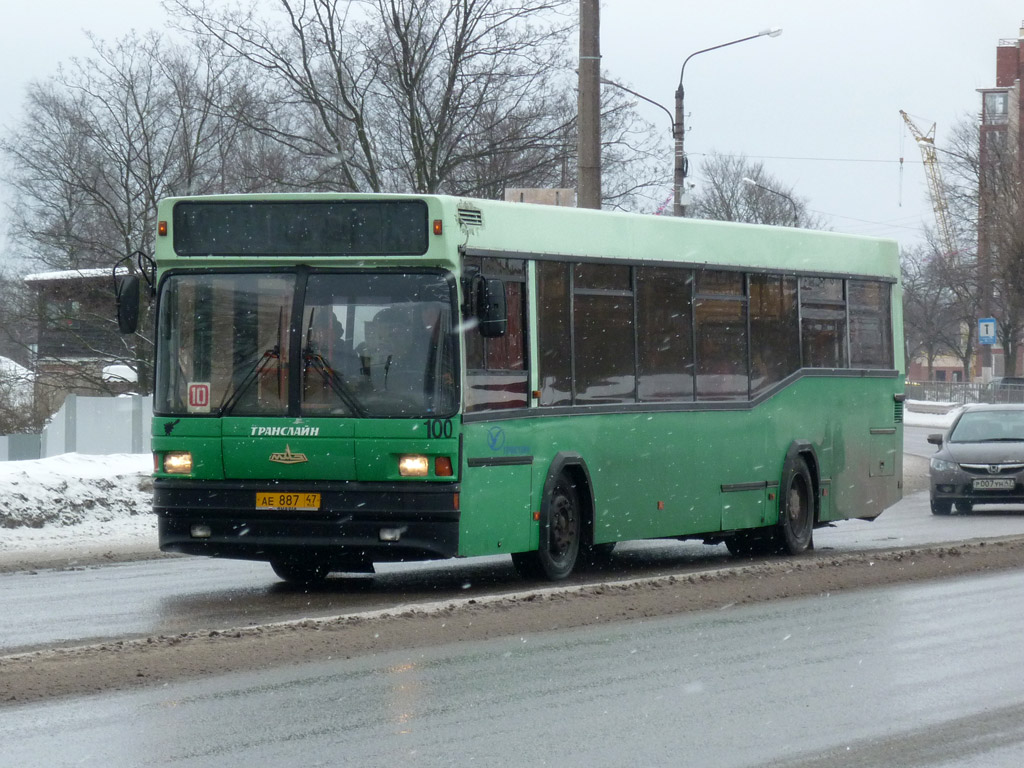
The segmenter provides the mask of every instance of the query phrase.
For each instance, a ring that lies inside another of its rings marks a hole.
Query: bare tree
[[[904,334],[908,359],[923,356],[926,360],[929,381],[933,378],[934,360],[941,355],[954,355],[962,360],[965,353],[969,355],[971,350],[964,347],[965,336],[962,312],[957,306],[965,294],[958,295],[949,285],[949,265],[942,261],[942,252],[931,247],[922,246],[904,251],[901,255],[901,270],[903,297]]]
[[[950,278],[954,279],[966,269],[972,274],[966,284],[973,286],[976,293],[970,303],[974,315],[965,319],[973,324],[982,312],[990,312],[996,317],[1007,372],[1014,373],[1024,328],[1024,193],[1022,189],[1021,169],[1016,143],[1008,140],[1007,131],[989,133],[982,154],[981,125],[977,115],[965,115],[954,125],[948,147],[941,152],[946,182],[946,194],[959,245],[955,258],[960,264],[961,269],[951,270]],[[957,281],[956,288],[963,293],[965,283]]]
[[[571,27],[567,0],[367,0],[363,2],[340,0],[276,1],[276,16],[263,16],[256,5],[244,10],[221,10],[205,0],[170,0],[169,5],[198,37],[214,40],[262,74],[262,79],[252,81],[250,105],[262,105],[262,109],[235,112],[236,120],[288,148],[302,167],[301,178],[280,179],[309,189],[470,194],[494,187],[497,179],[479,175],[488,169],[517,175],[516,161],[534,167],[545,150],[548,161],[558,150],[558,94],[567,69],[563,51]]]
[[[93,56],[72,60],[51,79],[28,86],[25,118],[0,143],[11,170],[9,181],[14,191],[12,239],[30,263],[48,270],[110,269],[118,259],[136,251],[150,251],[155,235],[157,200],[178,193],[221,191],[235,186],[237,149],[244,144],[239,127],[213,106],[227,101],[239,78],[231,63],[210,49],[175,46],[155,34],[130,35],[110,45],[93,37]],[[111,303],[96,296],[87,302],[43,301],[47,321],[57,322],[62,331],[78,334],[62,346],[53,366],[90,391],[111,391],[99,369],[103,364],[126,363],[140,373],[140,386],[145,390],[152,347],[148,328],[127,341],[117,336]],[[51,316],[64,310],[71,314],[61,319]],[[82,284],[82,290],[92,290],[94,282]],[[99,290],[111,290],[105,282]]]
[[[826,228],[824,221],[809,210],[805,201],[797,197],[793,188],[765,171],[762,163],[751,161],[742,155],[726,155],[713,152],[702,161],[698,176],[701,180],[699,191],[695,196],[691,208],[692,215],[697,218],[820,229]]]

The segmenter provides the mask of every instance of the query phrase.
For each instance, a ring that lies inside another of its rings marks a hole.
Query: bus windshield
[[[456,339],[452,321],[452,285],[441,273],[391,273],[319,272],[309,273],[228,273],[172,274],[161,285],[154,408],[158,413],[263,416],[417,417],[454,415],[458,407]],[[302,328],[292,326],[297,304]]]

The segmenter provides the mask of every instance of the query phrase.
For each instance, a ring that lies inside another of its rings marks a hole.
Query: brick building
[[[1024,149],[1020,127],[1024,113],[1022,86],[1024,79],[1024,21],[1017,38],[999,40],[996,50],[996,74],[994,87],[979,89],[981,97],[981,117],[979,143],[978,265],[982,286],[988,286],[987,296],[983,295],[982,315],[991,317],[991,283],[993,266],[998,260],[1001,249],[1007,247],[1007,233],[1012,227],[1010,223],[1020,217],[1016,207],[1020,203],[1019,194],[1009,195],[1008,189],[1018,188],[1024,176]],[[982,348],[981,365],[995,375],[1019,375],[1022,366],[1019,354],[1015,370],[1002,370],[1013,367],[1013,362],[1000,360],[1001,349],[989,350]]]

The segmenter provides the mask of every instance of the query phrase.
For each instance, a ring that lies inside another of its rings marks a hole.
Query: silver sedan
[[[947,433],[929,435],[928,442],[938,446],[940,450],[930,459],[930,496],[932,512],[937,515],[949,515],[954,506],[958,512],[970,512],[975,505],[1024,503],[1024,404],[1007,405],[974,405],[966,407],[952,424]]]

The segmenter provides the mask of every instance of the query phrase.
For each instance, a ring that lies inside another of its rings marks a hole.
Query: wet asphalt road
[[[222,766],[227,765],[484,766],[780,766],[833,768],[911,766],[1017,768],[1024,748],[1024,571],[741,606],[658,619],[436,647],[221,676],[132,692],[5,708],[0,721],[1,764],[15,766]]]

